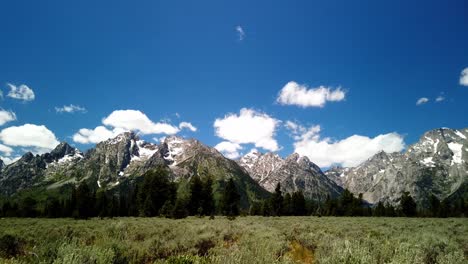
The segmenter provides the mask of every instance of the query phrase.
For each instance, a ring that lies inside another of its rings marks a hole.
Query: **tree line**
[[[214,184],[213,179],[209,176],[205,177],[193,176],[188,183],[187,192],[180,191],[179,185],[169,179],[169,172],[163,168],[158,168],[144,174],[141,181],[133,187],[121,188],[117,191],[100,188],[94,191],[85,181],[71,188],[70,194],[63,197],[51,195],[44,200],[38,199],[31,195],[13,199],[3,199],[0,208],[0,217],[71,217],[79,219],[87,219],[93,217],[102,217],[133,216],[150,217],[159,216],[178,219],[189,216],[207,216],[222,215],[233,218],[239,215],[280,216],[303,216],[307,215],[326,216],[378,216],[395,217],[399,216],[412,217],[448,217],[467,216],[468,207],[465,199],[459,199],[454,203],[450,203],[446,200],[440,202],[434,194],[429,197],[429,207],[419,209],[417,204],[408,192],[403,193],[396,205],[380,202],[374,206],[367,204],[360,193],[357,198],[346,188],[339,197],[333,198],[329,196],[322,203],[306,199],[301,191],[290,193],[283,193],[279,182],[273,194],[268,199],[252,201],[249,209],[240,208],[240,195],[235,182],[232,178],[222,183],[220,190],[221,195],[216,202],[213,188]]]
[[[3,199],[0,208],[0,217],[47,217],[51,218],[66,217],[71,217],[79,219],[86,219],[94,217],[140,216],[145,217],[163,216],[170,218],[183,218],[190,215],[211,216],[218,214],[229,216],[239,215],[240,195],[232,178],[226,181],[220,200],[216,206],[213,189],[213,179],[209,176],[202,180],[197,176],[193,176],[189,182],[188,195],[178,193],[178,184],[169,180],[169,172],[163,168],[158,168],[147,172],[142,176],[143,180],[133,188],[122,189],[118,191],[99,188],[94,192],[86,182],[82,182],[77,186],[73,186],[69,195],[60,198],[55,195],[49,195],[45,201],[41,201],[32,195],[28,195],[18,198]]]

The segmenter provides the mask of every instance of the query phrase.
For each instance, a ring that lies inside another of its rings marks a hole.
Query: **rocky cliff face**
[[[306,157],[301,157],[295,153],[284,159],[273,153],[262,154],[258,152],[251,152],[240,159],[238,162],[245,170],[249,172],[250,176],[259,183],[262,187],[271,192],[273,192],[277,184],[281,184],[282,191],[290,193],[301,190],[307,198],[322,201],[324,201],[329,194],[332,197],[338,196],[342,189],[336,184],[325,176],[318,166],[313,163]]]
[[[404,191],[409,191],[419,202],[424,203],[429,195],[433,194],[440,199],[444,199],[451,195],[468,182],[468,129],[455,130],[446,128],[442,128],[426,132],[418,142],[412,145],[403,153],[390,153],[380,152],[359,166],[352,168],[333,168],[326,172],[327,176],[341,186],[356,194],[363,193],[364,199],[371,203],[376,203],[380,201],[386,201],[395,203]]]

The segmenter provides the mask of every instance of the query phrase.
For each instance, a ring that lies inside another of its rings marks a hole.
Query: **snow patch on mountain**
[[[457,164],[461,164],[462,162],[462,149],[463,145],[458,143],[450,142],[452,143],[448,143],[448,146],[453,153],[452,164],[452,165],[456,163]]]

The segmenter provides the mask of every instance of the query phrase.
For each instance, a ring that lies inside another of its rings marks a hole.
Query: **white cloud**
[[[35,99],[35,95],[32,89],[31,89],[26,85],[23,84],[18,86],[14,85],[10,83],[7,83],[7,85],[10,89],[10,90],[7,95],[9,97],[20,100],[27,101],[31,101]]]
[[[468,68],[466,68],[461,72],[460,81],[460,85],[467,86],[468,86]]]
[[[190,123],[186,122],[182,122],[179,124],[180,128],[164,122],[158,122],[156,123],[152,121],[143,113],[137,110],[115,110],[108,117],[103,118],[102,123],[105,126],[99,126],[94,129],[83,128],[73,135],[73,141],[84,144],[97,143],[112,138],[125,131],[134,131],[144,135],[157,134],[161,134],[170,135],[178,133],[181,129],[186,128],[196,132],[196,128]]]
[[[320,126],[313,126],[300,136],[302,137],[294,143],[295,152],[301,155],[306,156],[320,167],[328,167],[335,164],[347,167],[357,166],[358,165],[377,153],[382,150],[389,153],[402,151],[405,146],[404,141],[402,136],[396,133],[391,133],[379,135],[373,138],[359,135],[354,135],[342,140],[334,141],[329,138],[320,139]]]
[[[16,120],[16,114],[14,112],[1,109],[0,112],[0,126],[3,125],[8,122]]]
[[[434,100],[437,102],[441,102],[445,100],[445,97],[441,95],[439,96]]]
[[[426,103],[429,102],[429,99],[425,97],[421,97],[423,98],[419,98],[416,103],[416,105],[421,105]]]
[[[2,144],[0,144],[0,152],[4,153],[6,156],[10,156],[13,151],[14,150],[10,147]]]
[[[86,109],[83,107],[76,105],[71,104],[69,105],[65,105],[62,107],[55,107],[56,112],[59,113],[67,113],[82,112],[86,112]]]
[[[236,159],[240,157],[239,149],[240,151],[242,148],[239,144],[230,142],[228,141],[224,141],[214,146],[216,147],[214,148],[223,153],[224,156],[231,159]]]
[[[0,133],[0,140],[5,144],[9,146],[14,146],[29,147],[33,148],[33,152],[40,153],[49,151],[56,147],[59,143],[56,137],[53,132],[49,130],[46,126],[43,125],[25,124],[21,126],[13,126],[3,129]]]
[[[271,117],[267,114],[258,112],[252,109],[244,108],[240,110],[240,114],[229,114],[224,117],[216,119],[214,123],[215,132],[217,136],[233,143],[240,144],[246,144],[250,143],[260,148],[271,151],[277,151],[279,147],[277,142],[274,138],[276,128],[280,121]]]
[[[8,157],[0,156],[0,159],[5,163],[3,164],[8,165],[14,162],[15,162],[21,158],[21,156],[12,157]]]
[[[116,129],[110,130],[107,128],[103,126],[99,126],[94,129],[88,129],[84,128],[79,130],[78,132],[73,135],[73,141],[79,143],[83,144],[96,143],[107,140],[107,139],[115,137],[120,133],[124,132],[124,130],[120,129]]]
[[[239,25],[235,27],[235,29],[238,35],[239,41],[242,41],[245,37],[245,32],[243,28]]]
[[[298,140],[303,136],[301,135],[307,132],[307,128],[293,121],[289,120],[287,120],[284,124],[285,128],[289,130],[291,134],[290,135],[293,139]]]
[[[190,123],[188,122],[181,122],[179,125],[179,129],[181,129],[181,130],[185,128],[191,130],[189,131],[196,132],[197,130],[197,128]]]
[[[112,112],[109,116],[103,119],[102,123],[105,125],[111,126],[115,128],[121,128],[125,130],[138,131],[143,134],[166,134],[170,135],[178,133],[179,129],[176,127],[167,123],[163,123],[161,122],[155,123],[148,118],[145,114],[140,111],[136,110],[117,110]]]
[[[315,88],[309,88],[305,85],[301,85],[293,81],[286,84],[280,91],[276,101],[283,105],[296,105],[302,107],[324,107],[327,101],[341,101],[345,99],[345,92],[339,87],[334,90],[329,87],[322,86]]]

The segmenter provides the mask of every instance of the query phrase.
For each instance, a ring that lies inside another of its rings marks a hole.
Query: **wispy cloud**
[[[1,109],[0,110],[0,126],[3,125],[8,122],[16,120],[16,114],[14,112]]]
[[[460,81],[459,80],[460,84],[460,85],[467,86],[468,86],[468,67],[466,68],[461,72]]]
[[[244,29],[239,25],[235,27],[236,33],[237,31],[239,41],[245,40],[244,39],[246,35]]]
[[[437,102],[441,102],[445,100],[445,97],[441,95],[440,95],[434,100]]]
[[[67,113],[82,112],[82,113],[86,112],[86,109],[83,107],[76,105],[70,104],[69,106],[65,105],[62,107],[55,107],[56,112],[59,113]]]
[[[18,86],[10,83],[7,83],[7,85],[10,89],[10,90],[7,95],[9,97],[20,100],[25,101],[31,101],[35,99],[35,95],[32,89],[27,86],[28,85],[22,84]]]
[[[425,97],[421,97],[423,98],[419,98],[416,103],[416,105],[421,105],[429,102],[429,99]]]

